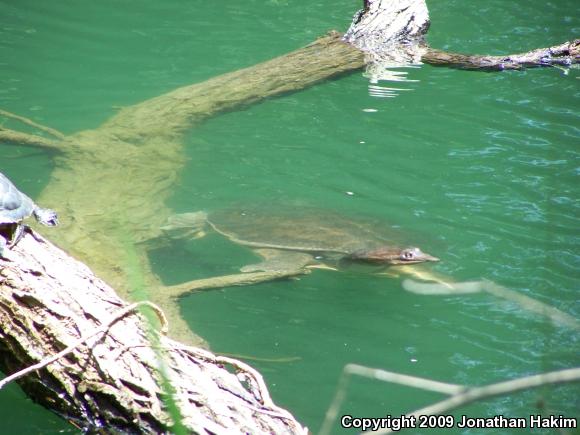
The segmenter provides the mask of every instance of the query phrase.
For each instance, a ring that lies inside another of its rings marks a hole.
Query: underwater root
[[[301,275],[307,274],[311,271],[305,268],[300,268],[285,271],[251,272],[221,276],[190,281],[185,283],[171,286],[167,286],[163,288],[163,294],[164,298],[177,298],[192,292],[196,292],[236,286],[244,286],[294,277]]]
[[[405,279],[402,284],[404,289],[413,293],[425,295],[446,295],[464,294],[486,292],[500,298],[514,302],[527,311],[539,314],[550,319],[554,324],[565,326],[573,329],[580,330],[580,321],[572,316],[554,307],[518,292],[497,284],[492,281],[486,280],[463,282],[459,283],[425,282],[418,282],[411,279]]]

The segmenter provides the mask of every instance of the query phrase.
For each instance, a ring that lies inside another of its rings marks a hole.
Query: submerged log
[[[73,134],[59,143],[51,179],[38,202],[58,209],[61,226],[50,235],[59,245],[88,265],[127,299],[135,298],[127,291],[137,268],[144,297],[161,306],[174,326],[171,336],[194,345],[203,345],[203,339],[194,335],[181,317],[176,302],[164,292],[164,286],[150,264],[145,241],[158,236],[171,211],[166,205],[185,161],[182,136],[188,127],[218,113],[231,110],[275,96],[299,90],[334,76],[363,67],[363,59],[359,51],[342,42],[338,34],[332,33],[299,50],[252,67],[219,76],[202,83],[184,87],[124,109],[98,128]],[[128,248],[137,250],[136,258],[128,258]]]
[[[33,398],[85,430],[106,428],[106,432],[165,433],[177,424],[192,433],[302,433],[306,432],[288,412],[274,405],[260,376],[243,363],[202,350],[185,346],[151,330],[135,306],[130,306],[85,266],[39,236],[37,240],[28,233],[7,255],[11,260],[0,259],[0,371],[11,373],[48,358],[52,362],[19,379],[20,386]],[[168,397],[172,397],[181,419],[179,423],[169,411]],[[56,360],[49,358],[64,350],[65,354]]]
[[[42,203],[60,210],[62,229],[54,234],[56,241],[75,256],[87,263],[103,278],[125,297],[131,297],[126,291],[131,269],[124,260],[128,246],[137,243],[139,267],[143,275],[143,287],[148,293],[148,297],[163,307],[175,326],[176,338],[195,344],[203,343],[201,339],[193,335],[181,318],[177,307],[164,296],[164,286],[150,264],[146,246],[140,242],[160,236],[160,228],[171,213],[166,205],[181,169],[185,163],[182,136],[187,129],[212,116],[305,88],[340,75],[359,70],[364,66],[364,54],[358,49],[344,42],[340,33],[332,33],[299,50],[252,67],[219,76],[198,84],[184,87],[124,109],[98,128],[70,135],[53,147],[60,151],[54,156],[55,168],[50,181],[40,198]],[[428,60],[440,65],[438,54],[429,49],[424,54]],[[448,65],[458,66],[457,56]],[[461,59],[464,65],[470,57]]]
[[[509,70],[521,70],[527,68],[555,66],[569,66],[580,62],[580,39],[572,40],[550,47],[536,49],[523,53],[496,56],[463,54],[444,51],[429,47],[424,38],[430,25],[427,6],[424,0],[364,0],[364,8],[356,13],[350,27],[342,39],[365,53],[367,64],[384,62],[387,66],[402,66],[406,64],[423,63],[438,66],[470,70],[498,71]]]
[[[440,66],[471,70],[495,71],[514,70],[522,70],[526,68],[557,66],[566,67],[580,62],[580,38],[551,47],[535,49],[528,52],[502,56],[470,55],[448,52],[431,48],[427,48],[422,57],[423,62],[435,66]]]

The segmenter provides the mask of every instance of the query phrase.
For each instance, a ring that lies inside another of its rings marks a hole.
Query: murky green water
[[[358,73],[305,91],[217,117],[192,130],[188,138],[188,162],[170,205],[178,212],[219,208],[235,202],[302,203],[347,213],[379,217],[399,226],[416,243],[443,260],[434,269],[459,281],[487,278],[579,317],[578,159],[580,76],[574,69],[567,75],[555,69],[496,74],[463,72],[426,66],[409,71],[408,91],[391,100],[368,96],[368,81]],[[453,383],[479,385],[580,364],[578,334],[490,295],[420,296],[403,291],[400,280],[354,273],[315,272],[299,280],[209,292],[184,298],[181,309],[193,328],[210,342],[215,351],[268,359],[294,357],[293,362],[252,362],[264,375],[278,404],[285,406],[314,431],[319,428],[343,366],[351,362]],[[331,28],[346,29],[358,2],[262,0],[240,2],[66,1],[0,1],[0,107],[69,133],[97,126],[114,113],[116,107],[135,103],[180,86],[253,64],[300,47]],[[458,51],[496,54],[558,43],[580,35],[577,1],[467,2],[447,0],[429,3],[432,21],[429,40],[433,46]],[[153,257],[158,271],[167,283],[227,273],[256,260],[252,253],[214,234]],[[579,416],[579,387],[568,386],[542,389],[478,403],[457,411],[454,415],[526,417],[537,413]],[[343,411],[358,416],[400,415],[439,399],[439,395],[358,379],[354,381]],[[0,420],[6,433],[54,433],[71,428],[47,411],[30,403],[15,386],[0,393]],[[0,168],[33,197],[40,192],[52,169],[51,156],[44,151],[0,145]],[[463,432],[504,434],[506,429]]]

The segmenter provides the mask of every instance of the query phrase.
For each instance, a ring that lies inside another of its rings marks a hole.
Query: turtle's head
[[[352,260],[384,264],[399,265],[412,264],[426,262],[434,262],[439,261],[439,258],[432,256],[421,251],[419,248],[413,247],[403,249],[394,247],[381,247],[376,249],[358,251],[349,256]]]
[[[38,207],[32,212],[37,220],[37,221],[44,225],[49,226],[54,226],[58,225],[58,217],[56,212],[50,209],[43,209]]]

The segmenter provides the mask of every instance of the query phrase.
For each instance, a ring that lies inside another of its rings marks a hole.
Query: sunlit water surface
[[[579,73],[550,69],[498,74],[465,72],[427,66],[407,71],[413,82],[397,84],[411,90],[391,99],[370,97],[367,80],[358,73],[294,94],[210,119],[188,134],[188,162],[169,205],[177,212],[218,209],[231,204],[263,202],[300,204],[378,218],[397,226],[415,243],[443,260],[432,269],[459,281],[487,278],[580,318],[578,298],[578,208]],[[350,272],[317,271],[300,279],[191,295],[181,301],[182,311],[194,330],[208,339],[214,351],[262,359],[251,363],[263,373],[275,400],[313,430],[319,429],[344,365],[351,362],[452,383],[479,385],[578,365],[578,334],[490,295],[422,296],[404,292],[400,279]],[[263,61],[306,44],[331,28],[346,29],[357,2],[262,0],[211,3],[199,1],[4,1],[0,2],[0,107],[70,133],[100,125],[120,106],[129,105],[178,87]],[[498,54],[558,43],[580,35],[578,3],[572,1],[480,2],[446,1],[429,3],[432,20],[429,42],[436,47],[459,51]],[[152,256],[157,270],[167,283],[236,272],[243,265],[258,261],[251,252],[215,234]],[[526,417],[538,413],[579,416],[579,388],[569,386],[542,389],[481,402],[456,411],[453,415]],[[342,411],[357,416],[401,415],[443,397],[439,395],[355,378]],[[31,403],[15,385],[0,392],[0,420],[5,433],[55,433],[75,430],[49,412]],[[51,176],[52,161],[45,151],[0,145],[0,168],[34,198]],[[508,429],[459,431],[454,433],[505,434]]]

